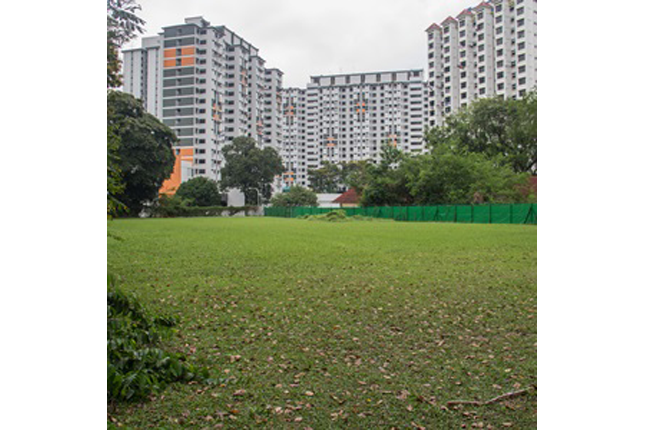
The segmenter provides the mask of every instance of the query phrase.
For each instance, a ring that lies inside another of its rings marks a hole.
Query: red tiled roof
[[[492,9],[493,9],[493,6],[491,4],[484,1],[483,1],[473,9],[478,10],[479,10],[485,7]]]
[[[441,24],[443,25],[448,22],[458,22],[451,16],[447,17],[444,21],[443,20]]]
[[[347,204],[354,204],[359,202],[359,197],[355,189],[352,188],[347,191],[335,199],[332,203]]]

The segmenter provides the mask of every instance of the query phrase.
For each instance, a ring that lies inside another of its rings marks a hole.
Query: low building
[[[339,204],[341,208],[358,207],[360,201],[360,197],[357,192],[354,188],[350,188],[349,190],[342,194],[332,202]]]
[[[316,194],[318,202],[318,207],[325,208],[341,208],[340,204],[333,202],[342,194]]]

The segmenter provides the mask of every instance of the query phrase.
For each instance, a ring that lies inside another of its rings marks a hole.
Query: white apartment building
[[[433,24],[427,29],[428,55],[429,127],[441,125],[447,115],[481,97],[502,96],[506,98],[521,98],[529,91],[537,87],[537,0],[492,0],[464,10],[455,18],[449,17],[440,23]]]
[[[260,144],[280,148],[280,116],[267,115],[267,102],[272,106],[279,106],[282,74],[278,69],[266,69],[257,48],[224,26],[212,26],[203,17],[186,18],[184,23],[165,27],[159,35],[143,39],[141,48],[124,51],[124,91],[142,99],[147,110],[173,129],[179,139],[175,150],[183,165],[193,163],[189,174],[176,171],[170,181],[176,186],[194,176],[206,176],[219,181],[224,161],[222,147],[237,136],[250,136]],[[270,138],[266,137],[267,118],[271,132]]]
[[[391,143],[406,152],[424,152],[423,131],[427,121],[428,104],[426,86],[423,77],[423,69],[411,70],[313,76],[306,90],[288,89],[283,106],[285,117],[284,140],[289,143],[288,150],[282,150],[288,160],[288,170],[297,185],[308,185],[307,170],[319,168],[324,160],[335,164],[368,159],[379,162],[382,145]]]
[[[307,186],[307,168],[306,123],[307,119],[306,112],[306,90],[298,88],[286,88],[283,90],[282,107],[283,120],[282,127],[282,140],[281,155],[285,169],[282,180],[283,188],[295,185],[303,186]]]
[[[262,146],[274,148],[278,152],[282,150],[283,133],[282,129],[283,125],[282,103],[283,91],[282,84],[283,72],[278,69],[273,68],[265,70],[265,88],[263,104],[263,118],[262,120],[264,127]]]

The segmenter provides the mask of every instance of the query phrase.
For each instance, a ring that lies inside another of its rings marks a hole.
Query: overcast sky
[[[440,22],[450,15],[455,16],[465,8],[475,6],[480,2],[474,0],[229,0],[137,0],[143,9],[138,13],[146,22],[146,36],[156,35],[165,26],[180,24],[187,17],[202,16],[213,25],[225,25],[258,48],[268,67],[277,67],[284,72],[283,85],[305,87],[311,75],[395,70],[426,67],[426,28],[434,22]],[[125,47],[129,48],[141,46],[138,38]]]

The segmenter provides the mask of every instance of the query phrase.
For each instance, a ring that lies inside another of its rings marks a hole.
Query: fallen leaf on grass
[[[410,392],[406,390],[403,390],[399,392],[399,393],[396,397],[397,399],[402,400],[406,400]]]

